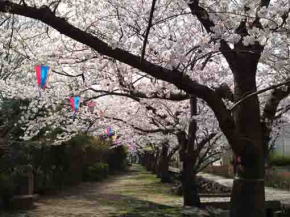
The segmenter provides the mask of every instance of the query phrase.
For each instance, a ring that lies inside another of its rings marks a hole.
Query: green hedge
[[[0,198],[2,205],[3,208],[8,208],[9,206],[9,202],[13,195],[15,191],[16,186],[15,186],[13,181],[11,177],[7,174],[3,173],[0,173]]]
[[[110,171],[121,171],[126,170],[128,166],[127,155],[127,150],[123,146],[119,146],[109,150],[106,161],[109,165],[110,169]]]
[[[38,168],[35,180],[37,186],[36,191],[39,193],[45,193],[46,191],[50,191],[54,189],[61,189],[65,186],[78,184],[82,181],[98,181],[107,177],[110,171],[111,172],[124,170],[127,166],[127,150],[122,146],[115,148],[111,148],[111,144],[96,137],[81,134],[74,137],[69,141],[59,146],[44,146],[33,151],[32,157],[34,166]]]
[[[269,160],[269,164],[271,165],[280,166],[285,166],[290,165],[290,156],[284,156],[280,154],[272,153],[274,154],[270,154]]]
[[[31,164],[34,176],[35,193],[51,193],[64,187],[70,185],[74,185],[86,180],[100,180],[108,176],[109,171],[123,170],[126,166],[126,161],[127,153],[124,147],[112,148],[112,141],[107,141],[84,134],[75,135],[72,139],[57,146],[50,145],[50,141],[54,141],[59,133],[62,133],[63,130],[59,128],[53,129],[48,127],[41,130],[35,137],[28,141],[23,141],[19,139],[24,133],[20,125],[15,125],[19,120],[22,115],[20,108],[29,104],[28,100],[20,100],[2,99],[0,103],[0,125],[8,131],[7,140],[9,147],[9,152],[0,155],[0,204],[3,198],[8,198],[14,194],[19,194],[23,190],[24,182],[21,175],[17,173],[19,168]],[[47,111],[42,110],[40,116]]]
[[[124,170],[127,166],[127,150],[122,146],[115,148],[111,148],[111,143],[110,143],[99,138],[81,134],[74,137],[69,141],[57,146],[52,146],[48,144],[37,144],[19,143],[11,144],[10,149],[11,155],[0,158],[0,173],[5,170],[9,177],[18,169],[28,164],[32,166],[34,174],[35,193],[43,194],[52,193],[66,186],[78,184],[83,181],[99,181],[108,176],[109,172]],[[14,193],[19,193],[18,188],[23,185],[20,177],[15,178],[16,192]]]
[[[109,174],[109,165],[107,163],[103,163],[99,162],[100,163],[94,163],[96,164],[86,167],[84,173],[84,180],[87,181],[100,181],[107,177]]]

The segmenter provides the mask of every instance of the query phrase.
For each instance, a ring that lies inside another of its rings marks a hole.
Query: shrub
[[[290,172],[279,172],[274,169],[270,169],[266,171],[265,180],[265,185],[269,187],[271,187],[285,189],[289,190],[290,188]]]
[[[269,159],[269,163],[270,165],[283,166],[290,165],[290,156],[285,156],[278,154],[270,154]]]
[[[4,173],[0,173],[0,195],[4,208],[8,208],[9,206],[9,202],[11,198],[12,197],[15,190],[15,186],[13,181],[11,177],[8,175]]]
[[[101,138],[83,134],[79,134],[58,146],[50,146],[45,139],[41,140],[24,142],[20,141],[15,141],[9,145],[9,153],[4,156],[0,157],[0,172],[7,174],[13,178],[15,186],[15,193],[18,193],[23,189],[17,186],[22,186],[26,179],[22,179],[21,174],[15,174],[15,169],[28,164],[32,165],[34,177],[34,191],[41,194],[55,192],[55,190],[59,190],[66,186],[78,184],[82,181],[99,181],[106,177],[110,171],[122,169],[126,167],[126,151],[122,146],[112,150],[112,147],[111,141],[102,140]],[[0,187],[5,186],[0,180]]]
[[[109,165],[107,163],[103,163],[99,162],[100,163],[94,163],[96,164],[86,167],[84,173],[84,180],[87,181],[99,181],[107,177],[109,173]]]
[[[111,171],[120,171],[124,170],[128,167],[127,156],[127,152],[124,146],[117,146],[119,147],[112,148],[108,154],[107,163],[108,161],[109,166]]]
[[[97,137],[95,137],[86,145],[85,150],[85,155],[86,165],[90,164],[91,165],[97,162],[107,162],[107,156],[109,155],[110,149],[110,144],[107,142],[102,140]]]

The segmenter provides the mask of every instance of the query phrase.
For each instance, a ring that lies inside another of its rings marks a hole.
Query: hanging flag
[[[48,66],[42,65],[38,65],[36,66],[35,67],[36,73],[38,86],[43,89],[45,89],[47,84],[49,72],[50,67]]]
[[[78,112],[80,105],[80,96],[72,96],[74,97],[70,97],[70,100],[71,106],[75,113]]]
[[[114,135],[115,133],[113,129],[111,128],[113,127],[108,127],[106,130],[106,134],[110,137]]]

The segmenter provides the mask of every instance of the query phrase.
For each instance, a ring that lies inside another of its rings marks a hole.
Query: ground
[[[40,197],[36,204],[36,208],[21,214],[12,213],[8,216],[27,217],[160,217],[181,217],[184,210],[182,207],[182,198],[174,195],[170,192],[170,186],[163,184],[152,174],[146,171],[140,166],[134,165],[128,173],[114,176],[102,182],[90,183],[84,183],[53,196]],[[9,215],[5,214],[5,217]]]

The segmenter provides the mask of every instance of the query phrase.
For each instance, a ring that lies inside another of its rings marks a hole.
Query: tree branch
[[[247,95],[234,104],[230,109],[230,111],[234,111],[237,107],[239,105],[247,100],[252,97],[260,94],[273,89],[277,89],[277,88],[282,86],[284,85],[288,85],[290,84],[290,80],[286,80],[288,81],[284,82],[274,85],[272,85],[268,87],[252,93]]]
[[[150,29],[152,25],[153,15],[156,2],[156,0],[152,0],[152,2],[150,14],[148,24],[146,31],[145,38],[143,42],[143,45],[141,57],[141,63],[143,62],[145,54],[146,48],[147,43],[150,30]]]
[[[188,5],[193,15],[195,15],[204,27],[208,33],[214,33],[212,29],[215,25],[213,21],[211,20],[210,19],[208,12],[203,8],[199,6],[199,0],[191,0],[193,1],[189,1]],[[234,52],[229,46],[225,40],[221,39],[220,42],[220,50],[227,60],[230,61],[233,59],[234,53]]]
[[[175,145],[177,146],[173,147],[171,151],[169,152],[168,157],[170,160],[172,157],[176,152],[177,151],[179,150],[179,145]]]
[[[166,134],[171,133],[174,131],[171,129],[151,129],[147,130],[149,129],[144,129],[136,126],[127,122],[122,119],[114,117],[105,117],[105,118],[121,122],[133,128],[134,129],[143,133],[156,133],[160,132]]]
[[[268,7],[270,3],[271,0],[261,0],[261,4],[260,2],[261,7],[266,6],[264,7]]]
[[[277,115],[276,115],[278,107],[281,101],[287,97],[290,93],[290,83],[288,83],[286,91],[279,89],[277,89],[273,90],[265,105],[261,119],[263,130],[263,134],[265,145],[265,146],[269,146],[269,141],[270,143],[271,138],[270,136],[272,131],[274,120],[278,118],[285,112],[289,110],[289,107],[284,109],[285,110],[281,112]],[[265,150],[269,150],[269,147],[265,147]]]
[[[236,145],[239,144],[243,144],[238,132],[236,129],[234,121],[230,113],[226,108],[221,98],[217,96],[213,90],[192,80],[189,76],[183,74],[176,70],[170,70],[154,64],[145,60],[140,64],[140,57],[132,54],[127,51],[117,48],[115,49],[111,47],[106,43],[98,38],[68,23],[64,18],[58,17],[46,6],[39,8],[21,5],[7,1],[0,1],[0,12],[15,14],[39,20],[55,29],[61,33],[75,40],[88,46],[103,55],[108,56],[148,74],[156,78],[170,83],[190,94],[193,94],[207,102],[207,103],[214,112],[219,122],[221,128],[235,152],[242,152],[242,145]],[[198,9],[196,13],[200,13]]]

